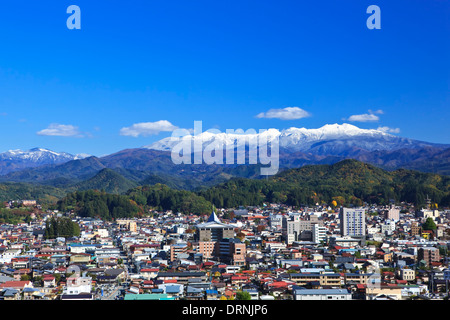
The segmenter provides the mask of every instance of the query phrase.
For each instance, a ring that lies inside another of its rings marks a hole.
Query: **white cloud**
[[[379,114],[384,114],[384,111],[380,109],[373,111],[369,109],[368,112],[369,113],[354,115],[352,115],[347,119],[344,118],[343,120],[346,120],[354,122],[374,122],[379,121],[380,117],[376,115]]]
[[[385,126],[381,126],[383,127],[378,127],[377,130],[380,131],[388,133],[400,133],[400,129],[398,128],[392,128]]]
[[[299,119],[311,116],[312,115],[308,112],[298,107],[285,107],[287,108],[279,109],[271,109],[266,112],[259,113],[256,117],[259,118],[277,118],[283,120],[292,120]]]
[[[48,126],[48,128],[38,131],[37,134],[43,136],[55,136],[72,137],[76,136],[80,137],[82,136],[78,129],[78,127],[72,125],[68,125],[53,123]]]
[[[130,136],[134,137],[143,136],[156,135],[162,132],[169,132],[174,130],[178,128],[166,120],[159,120],[161,121],[151,122],[136,123],[129,127],[125,127],[120,130],[120,135],[125,136]]]
[[[374,114],[368,113],[369,114],[364,114],[354,115],[350,116],[347,120],[349,121],[356,122],[365,122],[378,121],[379,119],[379,117],[378,116]]]

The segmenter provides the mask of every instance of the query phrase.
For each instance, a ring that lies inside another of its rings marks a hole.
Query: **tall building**
[[[390,208],[384,211],[384,216],[385,220],[390,220],[399,221],[400,217],[400,209],[396,208],[393,206],[390,207]]]
[[[223,223],[219,220],[215,212],[212,212],[207,222],[197,225],[196,239],[198,240],[198,244],[196,244],[197,252],[202,255],[204,259],[215,259],[228,264],[241,265],[245,265],[246,249],[245,244],[235,237],[234,227]]]
[[[430,266],[431,262],[439,262],[440,258],[439,249],[434,247],[423,247],[418,250],[418,260],[424,260],[427,266]]]
[[[419,224],[417,223],[419,222],[412,222],[411,227],[411,236],[413,236],[420,235],[421,233],[421,228]]]
[[[313,226],[316,224],[320,226],[323,226],[323,221],[318,219],[318,216],[310,214],[306,216],[302,219],[300,215],[295,215],[283,217],[282,224],[282,235],[285,240],[286,244],[291,244],[295,241],[300,241],[304,240],[307,241],[311,241],[313,237]]]
[[[366,235],[365,224],[365,210],[361,209],[341,208],[339,216],[340,222],[340,228],[341,236],[353,236],[360,237]]]
[[[206,223],[199,224],[195,227],[197,227],[196,240],[201,241],[214,242],[229,238],[234,238],[235,234],[233,226],[222,223],[218,218],[214,211],[213,211]]]
[[[313,224],[312,229],[312,242],[316,243],[320,243],[322,241],[326,241],[326,236],[327,228],[318,224]]]

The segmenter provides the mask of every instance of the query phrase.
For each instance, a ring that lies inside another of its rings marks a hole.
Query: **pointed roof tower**
[[[204,223],[198,224],[197,227],[202,228],[231,228],[234,226],[228,225],[226,224],[221,222],[215,213],[214,208],[213,209],[213,210],[207,221]]]
[[[212,222],[221,223],[221,222],[215,213],[215,211],[213,210],[210,216],[207,221],[208,222]]]

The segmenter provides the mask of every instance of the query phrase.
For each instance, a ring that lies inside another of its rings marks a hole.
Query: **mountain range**
[[[82,159],[91,156],[87,154],[80,154],[74,155],[64,152],[56,152],[43,148],[34,148],[26,151],[18,150],[11,150],[1,153],[0,154],[0,175],[2,175],[15,171],[32,167],[36,167],[49,164],[60,164],[72,160]]]
[[[77,155],[37,148],[26,151],[14,150],[0,154],[0,182],[16,182],[37,184],[69,190],[103,189],[108,192],[123,193],[128,189],[139,185],[163,183],[172,188],[190,190],[210,187],[234,177],[259,179],[261,165],[237,164],[194,164],[174,164],[171,158],[171,148],[181,141],[169,137],[141,148],[125,149],[109,155],[100,157],[90,156],[85,154]],[[367,130],[348,124],[331,124],[317,129],[291,128],[284,130],[271,129],[261,133],[255,133],[249,137],[273,140],[278,138],[279,146],[280,171],[315,164],[333,164],[346,159],[355,159],[388,170],[393,170],[401,168],[450,175],[450,145],[425,142],[396,136],[379,130]],[[237,147],[237,139],[244,137],[238,134],[206,132],[185,138],[192,142],[200,140],[203,151],[211,143],[232,143]],[[235,154],[240,151],[235,148]]]

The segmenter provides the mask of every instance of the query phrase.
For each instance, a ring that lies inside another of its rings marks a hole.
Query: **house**
[[[91,260],[91,255],[86,253],[78,253],[70,255],[70,264],[89,264]]]
[[[125,280],[126,276],[126,272],[124,269],[118,268],[116,269],[105,269],[104,274],[105,272],[105,276],[114,277],[114,279],[118,281],[122,281]]]
[[[153,279],[157,277],[159,270],[158,268],[145,268],[140,270],[140,274],[146,279]]]
[[[43,283],[44,287],[54,287],[56,284],[56,280],[54,276],[50,274],[45,274],[43,277]]]
[[[191,286],[188,286],[187,285],[185,298],[188,300],[203,300],[205,297],[205,293],[208,300],[216,300],[212,298],[214,297],[214,295],[211,295],[210,299],[209,296],[207,292],[208,290],[205,291],[203,288],[199,288]],[[214,290],[216,293],[215,295],[217,298],[217,292],[218,291]]]
[[[183,295],[184,290],[184,286],[179,284],[164,284],[158,286],[158,289],[162,289],[163,290],[162,294],[163,293],[167,294],[167,297],[170,298],[178,298],[178,297]]]
[[[77,276],[73,275],[73,276],[68,277],[66,281],[66,285],[64,290],[63,295],[71,296],[74,295],[78,295],[82,294],[91,293],[92,282],[92,278],[90,277],[85,277]],[[75,300],[75,297],[71,297],[74,298]]]
[[[8,288],[7,288],[0,291],[0,300],[20,300],[20,291],[16,289]]]
[[[21,291],[25,288],[31,288],[33,287],[33,283],[30,281],[6,281],[5,283],[1,284],[0,285],[0,290],[3,289],[16,289]]]
[[[384,299],[401,300],[402,298],[402,288],[399,286],[394,284],[392,285],[387,285],[367,286],[366,289],[366,300],[376,300],[381,299],[386,300]]]

